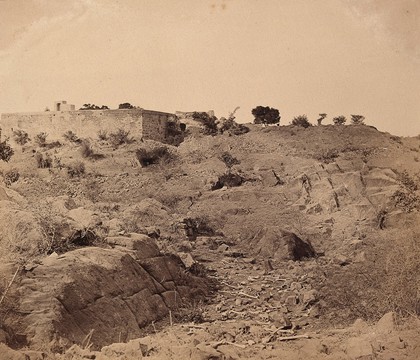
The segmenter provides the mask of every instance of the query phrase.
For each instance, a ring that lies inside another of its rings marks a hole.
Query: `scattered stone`
[[[377,322],[376,327],[378,333],[387,334],[391,333],[395,328],[395,313],[393,312],[388,312]]]
[[[196,262],[193,258],[191,254],[190,253],[178,252],[177,254],[180,258],[182,262],[187,269],[191,268]]]
[[[221,252],[225,252],[229,250],[229,246],[225,244],[221,244],[217,249],[217,251]]]

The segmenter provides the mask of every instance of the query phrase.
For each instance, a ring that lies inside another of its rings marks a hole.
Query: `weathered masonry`
[[[149,139],[164,142],[166,137],[168,122],[176,118],[174,114],[142,109],[94,110],[72,110],[56,111],[60,108],[70,108],[69,104],[62,102],[60,106],[55,105],[54,111],[35,112],[27,113],[5,113],[1,115],[0,126],[2,130],[2,135],[12,137],[14,131],[19,129],[28,133],[30,138],[41,132],[48,133],[48,140],[57,140],[62,139],[64,133],[70,130],[74,132],[77,136],[84,138],[96,138],[100,130],[110,133],[122,129],[130,131],[130,135],[139,138]]]

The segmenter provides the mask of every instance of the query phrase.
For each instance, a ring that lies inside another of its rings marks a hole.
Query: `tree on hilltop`
[[[365,117],[362,115],[351,115],[351,121],[353,125],[360,125],[364,124]]]
[[[307,128],[313,125],[308,121],[308,119],[306,115],[300,115],[296,117],[292,120],[292,125],[298,126],[302,127]]]
[[[109,109],[109,107],[105,105],[103,105],[100,107],[94,104],[86,103],[88,104],[84,104],[79,110],[105,110]]]
[[[131,104],[127,102],[125,103],[119,104],[118,110],[119,109],[134,109],[137,107],[135,106],[134,106]]]
[[[320,116],[317,120],[318,127],[319,125],[320,127],[322,122],[327,116],[327,114],[325,113],[320,113],[319,116]]]
[[[267,107],[269,106],[257,106],[256,108],[252,109],[252,114],[254,117],[254,124],[276,124],[280,122],[280,114],[278,109]]]
[[[340,116],[334,117],[333,120],[334,125],[343,125],[345,124],[347,120],[345,116],[341,115]]]

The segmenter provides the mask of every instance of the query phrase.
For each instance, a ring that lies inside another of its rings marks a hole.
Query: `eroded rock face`
[[[310,243],[300,238],[293,233],[274,227],[267,227],[260,230],[254,238],[252,242],[252,247],[257,254],[282,260],[292,260],[296,261],[317,256],[316,252]]]
[[[91,247],[74,250],[59,256],[55,254],[44,259],[39,266],[24,274],[19,291],[20,295],[20,311],[23,315],[22,322],[29,344],[36,347],[59,339],[60,346],[66,348],[75,343],[80,345],[90,332],[94,349],[116,342],[126,341],[139,337],[144,326],[167,315],[170,309],[175,310],[185,301],[202,296],[207,292],[204,280],[185,273],[181,260],[174,256],[164,256],[159,253],[152,239],[113,239],[114,244],[119,243],[114,249]],[[145,246],[145,251],[141,251],[141,244]],[[123,249],[128,243],[128,249]]]

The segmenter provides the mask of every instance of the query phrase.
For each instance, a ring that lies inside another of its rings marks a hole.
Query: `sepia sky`
[[[241,122],[252,121],[251,109],[259,104],[279,108],[282,117],[281,124],[288,124],[294,116],[306,113],[314,124],[319,113],[328,112],[327,124],[336,115],[364,114],[368,124],[398,135],[420,135],[420,1],[416,0],[0,0],[0,112],[41,111],[56,100],[67,100],[79,107],[86,103],[116,107],[124,101],[148,109],[172,112],[214,109],[217,116],[227,116],[235,107],[241,106],[236,118]]]

